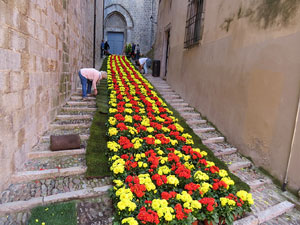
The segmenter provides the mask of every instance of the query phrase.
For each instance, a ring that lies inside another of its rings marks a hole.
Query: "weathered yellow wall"
[[[77,72],[81,66],[87,67],[92,66],[93,46],[93,0],[44,0],[40,1],[18,0],[0,0],[0,7],[0,134],[0,190],[10,182],[10,176],[26,159],[26,155],[37,141],[39,136],[46,130],[49,124],[56,114],[59,107],[63,105],[75,87],[79,79]]]
[[[173,1],[170,9],[167,0],[160,4],[158,22],[160,32],[171,22],[171,45],[167,78],[168,83],[188,102],[197,109],[220,129],[230,142],[237,146],[243,154],[252,158],[257,165],[265,168],[274,176],[282,182],[285,174],[295,118],[300,88],[300,22],[300,2],[293,0],[276,1],[234,0],[210,1],[206,0],[203,38],[200,44],[188,50],[183,48],[187,7],[187,1]],[[163,42],[159,36],[156,43],[157,49],[154,56],[163,62]],[[290,173],[290,189],[300,189],[300,176]],[[296,171],[300,169],[294,159],[290,171]],[[300,138],[299,134],[296,141],[300,146]]]

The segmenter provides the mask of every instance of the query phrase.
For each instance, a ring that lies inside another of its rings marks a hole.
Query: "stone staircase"
[[[235,147],[225,141],[224,136],[202,118],[200,114],[191,107],[176,93],[170,87],[167,82],[158,77],[147,76],[147,78],[167,102],[180,113],[187,123],[202,140],[203,144],[204,144],[213,151],[216,156],[227,164],[231,172],[238,176],[243,181],[247,183],[251,188],[251,192],[256,203],[252,207],[252,213],[239,220],[234,222],[235,225],[254,225],[258,224],[271,225],[282,225],[300,224],[300,211],[297,210],[294,204],[289,201],[277,186],[272,183],[271,179],[262,174],[248,159],[240,155]]]
[[[0,194],[0,225],[5,224],[26,224],[30,214],[30,209],[37,206],[60,202],[75,199],[83,199],[81,205],[94,205],[86,202],[86,199],[93,198],[98,198],[102,196],[108,196],[107,191],[111,186],[111,182],[110,178],[96,179],[89,179],[85,178],[84,173],[86,172],[85,149],[86,143],[89,136],[89,129],[92,123],[93,115],[96,110],[96,103],[94,97],[88,97],[89,101],[81,101],[80,90],[74,93],[61,110],[54,121],[50,124],[50,128],[40,139],[38,144],[27,154],[28,161],[17,171],[12,176],[12,184]],[[57,151],[50,151],[50,135],[62,135],[65,134],[79,134],[80,136],[82,145],[80,149]],[[82,213],[85,217],[89,209],[85,209]],[[111,219],[107,220],[107,213],[102,213],[105,217],[105,221],[111,221]],[[101,220],[98,214],[97,219]],[[106,208],[111,206],[106,205]]]

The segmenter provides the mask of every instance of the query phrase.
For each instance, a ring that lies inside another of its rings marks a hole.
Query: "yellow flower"
[[[151,133],[155,130],[154,129],[153,127],[147,127],[147,132]]]
[[[134,217],[127,217],[129,218],[125,218],[122,220],[122,224],[128,223],[130,225],[138,225],[138,223],[135,219]]]
[[[227,171],[223,169],[219,170],[219,173],[220,177],[227,177],[228,175]]]
[[[138,149],[143,145],[138,141],[136,141],[134,144],[134,149]]]
[[[210,167],[215,166],[215,163],[210,161],[207,161],[207,163],[206,167]]]
[[[112,127],[110,127],[108,132],[110,137],[111,136],[118,134],[118,130],[116,128]]]
[[[167,178],[167,183],[169,184],[173,184],[171,185],[177,186],[179,183],[179,181],[175,175],[169,175]]]
[[[229,199],[227,198],[221,197],[220,199],[222,207],[223,206],[225,206],[228,202]]]
[[[233,180],[229,177],[223,177],[221,180],[225,182],[228,186],[227,187],[228,190],[230,185],[234,185],[235,184]]]
[[[109,141],[108,143],[107,141],[107,148],[111,150],[112,151],[116,152],[122,147],[120,145],[113,141]]]
[[[212,186],[211,184],[204,182],[202,184],[201,182],[200,191],[202,192],[202,196],[209,191]]]
[[[119,111],[115,108],[110,108],[109,111],[109,113],[117,113]]]
[[[123,185],[123,182],[120,180],[113,180],[113,182],[117,185],[115,186],[119,187]]]
[[[166,213],[164,218],[165,218],[166,221],[172,221],[173,217],[171,213],[167,212],[169,213]]]
[[[129,115],[125,115],[125,119],[124,122],[132,123],[132,117]]]
[[[194,175],[195,180],[198,181],[204,181],[209,180],[209,176],[201,171],[197,171]]]
[[[163,167],[159,167],[158,172],[159,176],[160,175],[166,174],[165,175],[170,173],[171,171],[171,169],[167,166],[161,166]]]

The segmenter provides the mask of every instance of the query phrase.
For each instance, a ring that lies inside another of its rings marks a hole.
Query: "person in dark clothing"
[[[133,42],[132,45],[132,47],[131,56],[133,60],[135,57],[135,50],[136,46]]]
[[[101,48],[101,58],[103,58],[104,52],[104,40],[102,40],[100,50]]]
[[[111,48],[110,47],[107,41],[106,41],[104,45],[104,53],[105,55],[109,55],[109,51],[107,51]]]
[[[137,61],[140,57],[140,47],[138,43],[136,46],[136,59]]]

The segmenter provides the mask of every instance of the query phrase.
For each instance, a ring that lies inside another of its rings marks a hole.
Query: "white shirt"
[[[140,65],[143,65],[146,61],[148,58],[140,58],[139,61]]]

